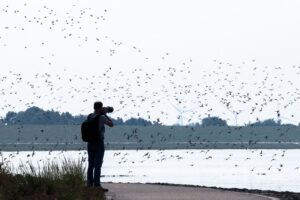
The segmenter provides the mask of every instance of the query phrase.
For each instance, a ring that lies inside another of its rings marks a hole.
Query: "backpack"
[[[99,125],[99,119],[100,115],[97,115],[94,117],[93,118],[91,113],[87,118],[81,125],[81,132],[82,140],[85,142],[96,142],[100,140]]]

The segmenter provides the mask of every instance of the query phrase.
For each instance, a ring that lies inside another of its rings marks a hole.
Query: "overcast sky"
[[[276,110],[280,110],[283,121],[290,123],[300,123],[299,85],[300,47],[300,2],[296,0],[292,1],[274,0],[211,0],[207,1],[159,0],[143,1],[139,0],[119,1],[83,1],[59,0],[44,1],[33,0],[29,1],[0,1],[0,8],[0,84],[0,116],[4,116],[8,110],[21,111],[33,104],[46,109],[53,109],[63,112],[68,111],[74,114],[85,114],[91,111],[91,104],[96,100],[101,100],[106,104],[114,106],[118,111],[111,116],[126,118],[139,116],[169,124],[177,123],[179,114],[174,107],[185,110],[194,109],[186,114],[185,123],[198,121],[205,116],[220,116],[231,124],[235,124],[234,113],[239,113],[237,124],[246,123],[257,119],[276,118]]]

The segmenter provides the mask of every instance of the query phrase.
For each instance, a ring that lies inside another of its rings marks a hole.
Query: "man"
[[[102,102],[95,102],[94,105],[94,113],[91,114],[87,117],[91,118],[99,116],[99,132],[100,136],[98,141],[88,142],[87,146],[88,156],[88,162],[87,181],[87,185],[90,186],[98,187],[104,191],[105,192],[109,191],[108,190],[108,189],[103,188],[100,183],[101,168],[102,166],[105,148],[104,150],[104,141],[105,125],[108,125],[109,127],[113,127],[113,123],[111,119],[110,120],[106,114],[105,108],[104,110]]]

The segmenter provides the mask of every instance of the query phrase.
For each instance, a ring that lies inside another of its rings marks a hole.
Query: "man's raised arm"
[[[104,116],[105,116],[104,124],[108,125],[109,127],[113,127],[114,125],[111,119],[105,114]]]

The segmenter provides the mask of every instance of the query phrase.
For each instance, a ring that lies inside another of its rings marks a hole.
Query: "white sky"
[[[26,109],[29,103],[48,109],[70,112],[74,114],[85,114],[91,111],[92,103],[96,100],[102,100],[105,104],[113,105],[118,111],[111,116],[124,118],[141,116],[153,120],[159,119],[166,124],[177,123],[178,114],[171,104],[184,109],[189,109],[205,105],[191,113],[187,113],[185,121],[196,122],[209,114],[220,116],[231,124],[235,124],[234,117],[220,101],[224,98],[230,103],[230,110],[244,110],[238,118],[238,124],[256,120],[276,117],[275,110],[280,109],[282,120],[289,123],[300,122],[299,105],[300,39],[300,1],[266,0],[225,0],[194,1],[172,0],[86,1],[57,0],[45,1],[32,0],[30,1],[0,1],[0,8],[0,95],[0,116],[4,116],[7,111],[12,110],[18,111]],[[251,99],[244,103],[240,100],[247,97],[237,97],[249,93]],[[16,82],[16,74],[20,73],[22,78],[20,82]],[[225,96],[228,91],[235,93],[235,97]],[[273,99],[264,105],[265,99]],[[45,77],[44,73],[49,73],[50,77]],[[257,108],[250,114],[252,107]],[[52,83],[45,83],[45,78]],[[183,93],[188,88],[191,92]],[[111,67],[108,73],[102,74]],[[36,85],[31,89],[30,84]]]

